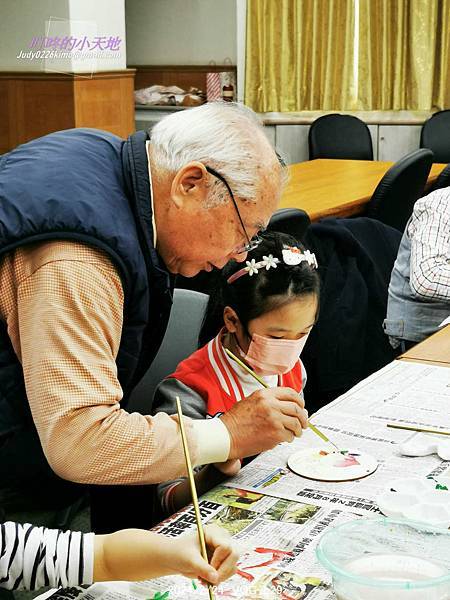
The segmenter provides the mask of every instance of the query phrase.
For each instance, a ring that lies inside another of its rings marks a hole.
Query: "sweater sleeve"
[[[83,534],[79,532],[51,530],[43,527],[35,527],[29,524],[21,524],[10,522],[0,524],[0,542],[1,546],[0,561],[0,586],[10,590],[24,589],[35,590],[43,586],[60,587],[67,587],[92,583],[93,575],[94,534]]]
[[[154,396],[153,409],[155,413],[163,412],[169,414],[174,414],[177,412],[176,403],[176,396],[180,397],[183,415],[195,419],[206,419],[206,401],[199,393],[176,378],[165,378],[157,387]]]

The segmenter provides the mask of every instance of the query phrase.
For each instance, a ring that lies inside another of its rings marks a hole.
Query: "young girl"
[[[306,375],[299,356],[316,319],[318,309],[319,281],[315,256],[289,235],[267,232],[261,235],[261,243],[249,256],[245,264],[232,261],[222,271],[220,281],[210,298],[200,338],[201,343],[217,334],[215,338],[179,364],[177,370],[160,384],[155,392],[154,409],[171,414],[176,412],[175,399],[178,394],[182,403],[184,415],[198,419],[217,417],[262,387],[255,379],[226,354],[225,349],[229,350],[260,376],[271,387],[282,386],[292,388],[301,395],[306,381]],[[157,487],[163,511],[170,514],[190,502],[187,481],[180,479]],[[203,467],[196,475],[198,490],[203,493],[240,469],[240,461],[229,461],[219,465]]]
[[[172,539],[148,531],[129,529],[106,535],[83,534],[79,532],[53,530],[10,522],[0,524],[0,587],[13,590],[22,589],[35,590],[42,586],[63,587],[92,583],[93,581],[144,580],[172,574],[182,574],[189,578],[202,578],[215,585],[234,574],[238,555],[232,548],[229,535],[222,529],[213,525],[204,527],[205,537],[210,558],[210,565],[201,557],[196,533]]]

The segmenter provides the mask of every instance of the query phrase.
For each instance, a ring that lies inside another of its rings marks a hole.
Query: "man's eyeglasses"
[[[224,177],[219,173],[212,168],[205,165],[206,170],[212,175],[221,181],[225,186],[233,203],[239,219],[241,225],[244,233],[247,240],[247,243],[241,247],[237,248],[235,251],[236,254],[241,254],[249,252],[255,249],[263,240],[257,235],[250,239],[247,232],[235,199],[232,191],[228,183]]]

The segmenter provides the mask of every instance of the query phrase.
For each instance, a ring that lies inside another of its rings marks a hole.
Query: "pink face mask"
[[[247,353],[240,351],[242,357],[254,370],[257,374],[264,375],[280,375],[288,372],[293,368],[301,353],[309,335],[309,333],[297,340],[275,339],[253,334]]]

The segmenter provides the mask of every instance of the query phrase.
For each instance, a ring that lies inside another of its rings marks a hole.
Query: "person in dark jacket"
[[[146,485],[181,475],[185,467],[176,418],[163,414],[153,417],[126,412],[127,399],[155,356],[164,335],[170,311],[174,273],[191,277],[203,269],[221,268],[231,257],[243,261],[259,240],[253,237],[266,226],[280,196],[285,175],[253,112],[241,106],[215,103],[167,116],[154,127],[151,137],[141,130],[125,141],[109,133],[90,129],[79,129],[57,132],[24,144],[0,158],[0,447],[0,479],[2,487],[18,489],[36,502],[64,504],[80,491],[62,480],[91,485],[93,526],[97,533],[125,527],[149,527],[151,514]],[[256,393],[246,407],[200,425],[187,419],[188,438],[195,464],[215,463],[258,453],[301,432],[300,419],[282,413],[289,403],[302,412],[304,404],[293,391],[281,388]]]

